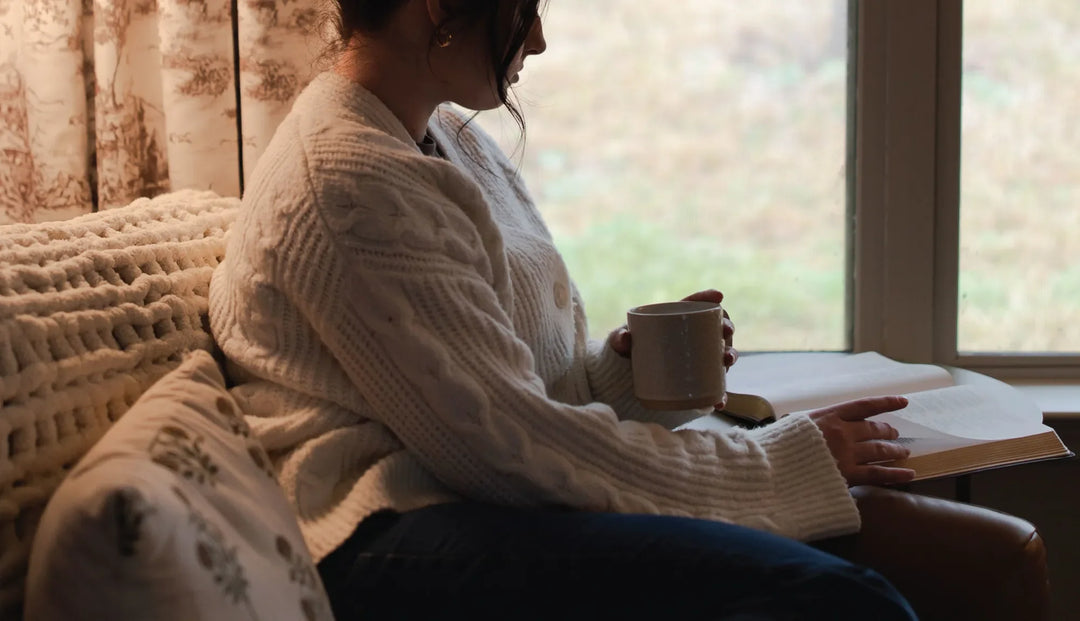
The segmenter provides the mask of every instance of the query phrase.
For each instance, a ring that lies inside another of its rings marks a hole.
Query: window
[[[548,53],[529,59],[517,89],[527,123],[526,147],[516,151],[523,174],[584,297],[594,337],[625,322],[625,311],[634,305],[677,299],[710,285],[721,289],[738,328],[738,344],[745,349],[844,350],[850,348],[846,314],[847,152],[847,1],[776,0],[755,3],[598,0],[550,1],[544,20]],[[481,121],[514,153],[518,136],[512,122],[482,114]]]
[[[1075,117],[1080,98],[1080,4],[1072,0],[1004,0],[996,2],[969,2],[964,6],[963,28],[961,135],[960,256],[958,347],[963,352],[1080,352],[1080,128]]]
[[[979,233],[994,244],[1022,226],[1040,236],[1033,244],[1054,245],[1063,214],[1078,209],[1064,198],[1053,213],[1034,195],[1013,194],[1002,208],[1003,220],[983,226],[979,221],[989,207],[974,193],[980,178],[1007,185],[1011,180],[975,158],[982,157],[972,121],[977,120],[981,105],[968,94],[986,86],[970,68],[989,36],[997,63],[1025,62],[1029,75],[1017,74],[1014,88],[1027,89],[1046,80],[1047,65],[1030,62],[1032,49],[1017,47],[1014,38],[1023,30],[1036,32],[1024,41],[1052,40],[1057,29],[1068,30],[1076,10],[1068,0],[1030,2],[1015,0],[963,3],[959,0],[889,0],[878,2],[857,1],[858,45],[856,136],[855,248],[854,341],[857,350],[874,349],[900,359],[958,365],[1008,379],[1080,377],[1080,342],[1065,343],[1051,336],[1055,348],[1030,343],[1027,334],[1055,310],[1038,306],[1042,290],[1031,290],[1027,309],[995,305],[993,296],[972,296],[984,275],[970,257],[980,251]],[[1049,277],[1058,279],[1054,303],[1075,304],[1080,291],[1069,291],[1067,264]],[[1076,142],[1067,134],[1044,132],[1030,143],[1056,152]],[[1033,161],[1015,162],[1014,179],[1042,178]],[[999,111],[992,131],[1001,131],[1024,118],[1015,111]],[[995,314],[986,337],[975,337],[976,313]],[[1060,119],[1072,114],[1066,99],[1046,105]],[[1052,44],[1053,53],[1066,62],[1076,48]],[[986,15],[997,15],[998,31],[992,29]],[[1006,39],[1002,32],[1003,23],[1011,28]],[[1028,262],[1026,257],[1014,256],[1012,262]],[[1070,190],[1076,197],[1075,171]]]
[[[1080,315],[1080,244],[1072,241],[1080,228],[1080,149],[1068,102],[1076,102],[1078,4],[1069,0],[1007,0],[962,4],[961,0],[789,0],[755,3],[584,0],[550,3],[546,24],[549,52],[530,61],[519,90],[530,129],[521,167],[584,294],[595,334],[617,324],[627,306],[686,294],[704,282],[723,288],[738,328],[737,343],[743,351],[785,349],[878,351],[900,360],[958,365],[1003,377],[1080,377],[1080,331],[1067,320]],[[512,151],[518,145],[511,124],[481,115]]]

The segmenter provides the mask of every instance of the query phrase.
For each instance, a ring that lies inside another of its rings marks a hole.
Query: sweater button
[[[558,308],[565,309],[569,302],[569,291],[567,286],[563,281],[559,281],[554,284],[554,299]]]

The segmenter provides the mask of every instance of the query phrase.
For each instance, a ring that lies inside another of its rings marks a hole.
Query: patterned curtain
[[[316,0],[240,0],[237,8],[240,84],[240,98],[242,113],[242,135],[243,179],[248,180],[259,156],[263,152],[279,123],[289,110],[295,97],[318,71],[326,40],[319,32],[321,13],[325,5]]]
[[[320,14],[318,0],[241,0],[237,7],[229,0],[0,0],[0,223],[55,220],[129,203],[134,199],[183,188],[207,189],[236,197],[260,154],[300,89],[311,79],[324,41],[313,33]]]

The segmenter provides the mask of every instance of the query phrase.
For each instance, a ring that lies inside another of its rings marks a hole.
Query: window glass
[[[528,126],[524,145],[507,115],[482,114],[479,120],[513,153],[584,298],[593,336],[600,337],[624,321],[627,307],[679,298],[706,287],[720,288],[737,327],[736,345],[745,350],[848,349],[845,308],[847,49],[847,0],[777,0],[735,3],[712,0],[552,0],[544,16],[548,52],[529,59],[516,89]]]
[[[1080,352],[1080,124],[1075,120],[1080,98],[1080,4],[1074,0],[980,0],[964,3],[960,273],[958,347],[962,352]]]

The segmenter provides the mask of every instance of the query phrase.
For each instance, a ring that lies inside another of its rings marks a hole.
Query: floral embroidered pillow
[[[38,621],[67,619],[244,620],[332,620],[331,608],[291,510],[273,475],[265,450],[250,436],[250,430],[225,388],[221,374],[210,353],[195,351],[179,367],[154,384],[78,463],[49,501],[32,545],[26,597],[26,618]]]

